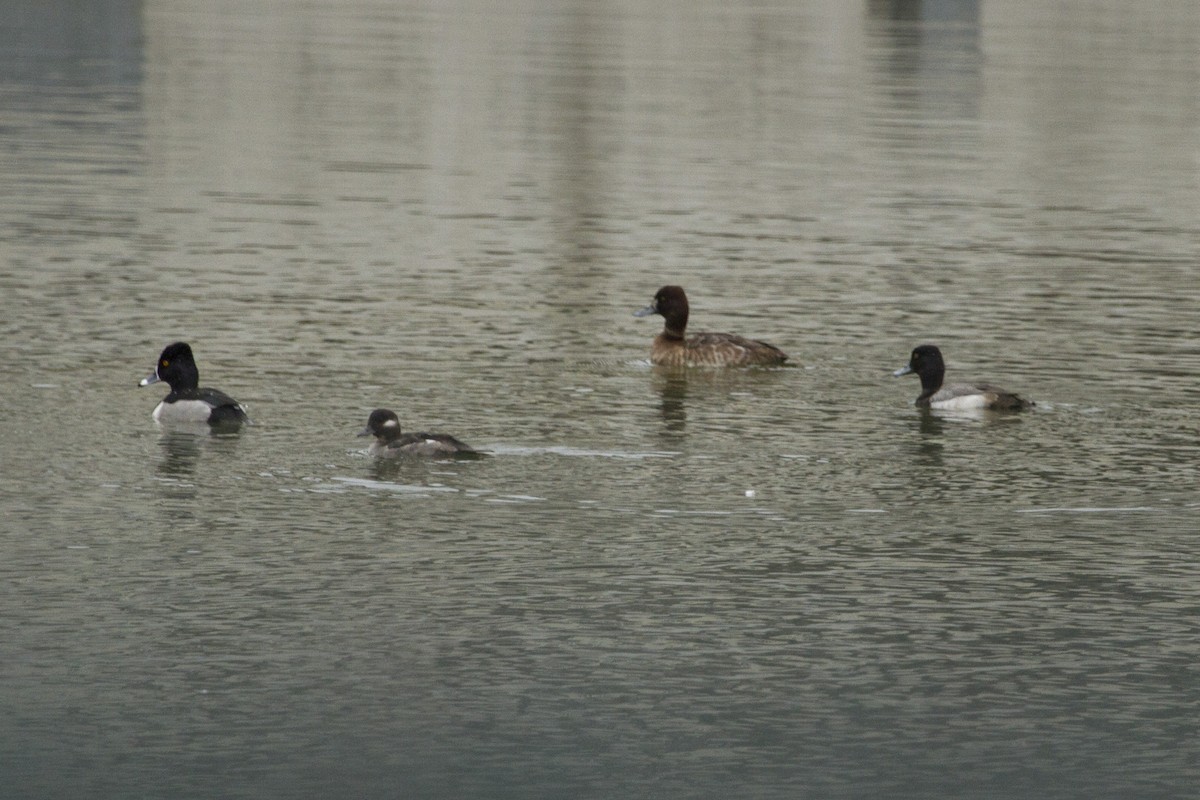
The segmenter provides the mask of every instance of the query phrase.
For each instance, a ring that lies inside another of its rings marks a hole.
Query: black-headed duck
[[[139,386],[145,386],[164,381],[172,388],[152,412],[154,420],[161,423],[207,423],[211,425],[236,425],[249,420],[244,408],[235,400],[219,390],[199,387],[199,375],[190,346],[182,341],[166,346],[160,355],[153,372],[140,381]]]
[[[917,406],[948,410],[986,409],[997,410],[1020,410],[1032,407],[1034,403],[1015,394],[988,383],[978,382],[955,384],[943,387],[945,367],[942,355],[938,347],[929,344],[916,347],[912,352],[908,364],[893,373],[894,378],[915,372],[921,380],[922,392],[915,402]]]
[[[385,458],[392,458],[406,456],[435,456],[476,455],[477,451],[448,434],[419,432],[415,433],[402,433],[397,415],[389,409],[375,409],[369,416],[366,427],[357,436],[376,436],[368,451],[372,455]]]

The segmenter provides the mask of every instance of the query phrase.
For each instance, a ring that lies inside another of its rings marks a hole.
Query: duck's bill
[[[365,428],[356,434],[357,437],[362,437],[374,435],[373,434],[369,427]]]
[[[913,372],[913,368],[909,365],[905,365],[905,366],[897,370],[892,373],[893,377],[899,377]]]
[[[148,375],[140,381],[138,385],[142,387],[154,384],[161,381],[156,372]]]
[[[652,315],[657,313],[657,309],[653,304],[632,313],[634,317],[643,317]]]

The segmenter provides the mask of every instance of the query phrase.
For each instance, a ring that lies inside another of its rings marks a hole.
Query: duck
[[[383,458],[393,458],[407,456],[424,456],[441,457],[461,455],[477,455],[477,451],[454,437],[443,433],[402,433],[398,417],[392,410],[380,408],[371,412],[365,428],[356,435],[361,436],[376,436],[368,451],[371,455]]]
[[[650,359],[652,365],[674,367],[733,367],[782,364],[789,357],[782,350],[765,342],[727,333],[696,333],[689,336],[685,334],[689,312],[687,296],[682,286],[666,285],[658,290],[649,306],[634,312],[634,316],[641,317],[658,314],[664,317],[664,328],[655,338],[651,346]]]
[[[245,408],[226,393],[216,389],[199,387],[199,374],[190,345],[185,342],[176,342],[169,345],[161,352],[154,370],[138,383],[142,387],[161,382],[167,383],[171,390],[154,409],[152,416],[155,421],[162,424],[179,423],[206,423],[211,426],[236,425],[249,421]]]
[[[921,381],[922,391],[914,403],[919,407],[947,410],[989,409],[994,410],[1022,410],[1034,407],[1034,403],[1006,390],[985,382],[963,383],[943,386],[945,367],[943,358],[939,347],[926,343],[912,350],[908,364],[893,372],[893,378],[916,372]]]

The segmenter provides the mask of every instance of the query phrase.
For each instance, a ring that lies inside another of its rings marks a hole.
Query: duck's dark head
[[[943,358],[938,347],[926,344],[916,347],[911,353],[909,363],[892,373],[895,378],[911,373],[917,374],[921,380],[923,392],[922,396],[931,395],[939,389],[943,380],[945,369]]]
[[[681,286],[669,285],[661,288],[657,291],[651,304],[633,314],[639,317],[657,314],[664,316],[666,331],[682,336],[687,324],[689,309],[686,294]]]
[[[374,435],[381,441],[387,442],[397,438],[401,435],[401,428],[397,415],[389,409],[375,409],[369,416],[366,427],[356,435],[361,436],[367,436]]]
[[[166,347],[160,355],[153,372],[140,381],[139,386],[147,386],[161,381],[168,383],[174,392],[198,388],[199,382],[199,375],[190,346],[183,342],[176,342]]]

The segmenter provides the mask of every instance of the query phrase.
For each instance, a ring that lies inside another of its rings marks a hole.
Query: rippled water
[[[0,31],[0,334],[1,503],[0,770],[13,797],[1191,797],[1200,778],[1200,565],[1197,157],[1200,6],[1180,0],[1145,9],[1120,3],[827,2],[794,5],[483,3],[38,4],[12,9]],[[694,326],[764,337],[793,355],[782,369],[674,374],[649,367],[646,353],[661,321],[630,316],[668,281],[688,287]],[[246,403],[256,424],[230,437],[158,428],[149,417],[163,390],[136,388],[164,344],[191,341],[204,379]],[[916,411],[917,380],[889,377],[921,342],[941,344],[952,376],[990,378],[1039,402],[1027,415],[956,415]],[[354,435],[376,406],[394,407],[406,427],[448,431],[491,454],[481,461],[375,464]]]

